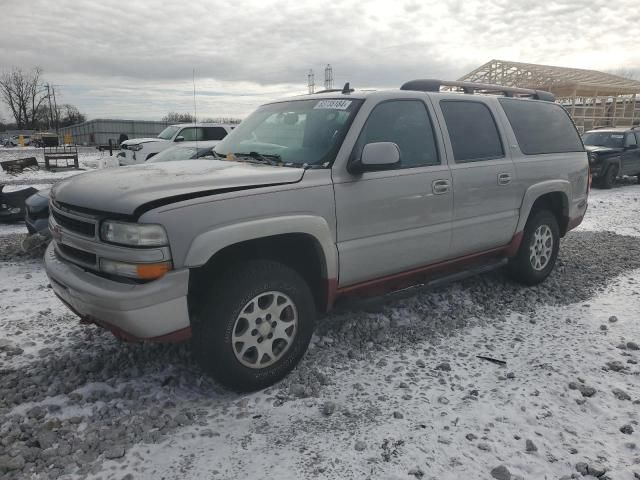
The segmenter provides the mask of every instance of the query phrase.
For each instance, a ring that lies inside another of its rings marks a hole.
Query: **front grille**
[[[96,255],[76,248],[68,245],[58,243],[57,246],[62,254],[72,261],[76,260],[75,261],[89,265],[96,265]]]
[[[53,209],[52,214],[57,224],[63,228],[76,233],[91,237],[95,237],[95,224],[78,220],[74,218],[69,217],[54,210]]]

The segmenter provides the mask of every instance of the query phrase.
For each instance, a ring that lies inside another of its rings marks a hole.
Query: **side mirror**
[[[177,136],[174,141],[175,142],[183,142],[185,140],[183,136]]]
[[[362,173],[368,171],[376,171],[389,169],[397,166],[400,162],[400,151],[398,146],[392,142],[378,142],[366,144],[363,149],[360,158],[352,162],[347,170],[351,173]]]

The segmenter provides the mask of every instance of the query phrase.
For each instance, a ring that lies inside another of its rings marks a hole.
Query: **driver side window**
[[[400,151],[400,164],[397,168],[402,169],[436,165],[440,164],[432,125],[425,105],[420,100],[398,100],[383,102],[376,106],[369,116],[354,149],[354,157],[358,158],[366,144],[378,142],[391,142],[396,144]]]
[[[202,140],[202,135],[198,135],[200,129],[198,128],[190,127],[188,128],[183,128],[179,133],[177,136],[181,136],[183,137],[185,142],[200,140]]]

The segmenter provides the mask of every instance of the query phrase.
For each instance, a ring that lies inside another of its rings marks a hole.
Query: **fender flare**
[[[310,215],[288,215],[277,217],[271,217],[247,220],[236,223],[218,226],[197,236],[193,239],[186,255],[184,265],[189,268],[199,267],[207,263],[213,256],[224,248],[245,241],[285,234],[306,234],[315,239],[323,253],[325,263],[324,268],[327,279],[336,279],[338,274],[338,256],[333,234],[326,220],[321,217]]]
[[[520,208],[520,216],[516,230],[516,233],[522,232],[528,219],[533,205],[537,199],[546,194],[560,192],[563,197],[563,216],[569,218],[569,201],[571,189],[570,181],[557,179],[558,180],[549,180],[534,184],[527,189],[524,195],[523,201]]]

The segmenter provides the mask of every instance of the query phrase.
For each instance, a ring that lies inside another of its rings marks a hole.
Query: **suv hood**
[[[185,161],[148,164],[102,170],[79,175],[56,184],[51,191],[51,196],[56,202],[86,209],[130,216],[138,216],[145,211],[163,204],[168,204],[192,198],[213,195],[224,191],[241,190],[282,184],[295,183],[301,180],[304,174],[304,169],[229,161],[221,161],[185,160]]]
[[[602,146],[590,145],[585,145],[585,149],[589,152],[598,153],[615,153],[620,152],[624,149],[620,148],[606,147]]]
[[[165,140],[155,137],[157,138],[137,138],[124,141],[121,145],[131,146],[132,145],[137,145],[142,143],[157,142],[165,142],[169,140]]]

